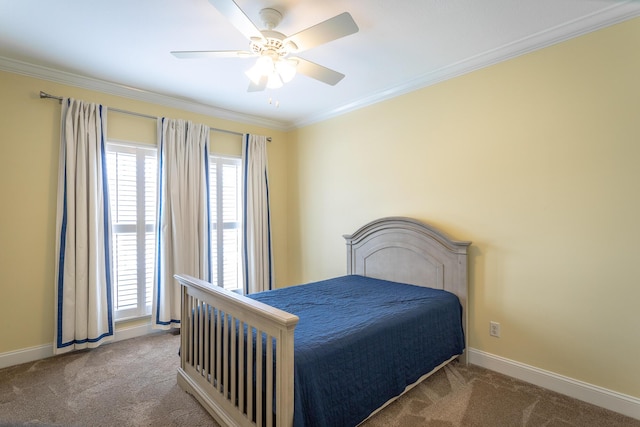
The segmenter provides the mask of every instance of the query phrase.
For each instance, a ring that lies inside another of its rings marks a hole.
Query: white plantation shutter
[[[218,258],[218,249],[219,245],[217,235],[217,227],[216,227],[218,220],[217,209],[219,204],[217,199],[218,189],[217,191],[218,163],[215,156],[210,156],[209,169],[209,174],[210,184],[209,189],[210,211],[211,226],[210,228],[211,236],[210,240],[211,248],[211,279],[213,284],[220,286],[218,279],[219,274],[219,270],[222,271],[217,262]]]
[[[145,187],[144,191],[145,199],[145,243],[144,247],[145,259],[145,314],[149,314],[153,295],[153,288],[155,261],[156,238],[155,231],[156,222],[157,192],[157,163],[156,148],[145,151],[144,157],[144,165]]]
[[[112,207],[114,267],[114,306],[116,319],[135,317],[151,314],[152,287],[154,275],[156,198],[156,179],[157,172],[156,149],[131,145],[109,144],[107,157],[110,203]]]
[[[237,158],[210,156],[210,194],[211,216],[212,276],[212,283],[230,290],[242,289],[241,271],[241,160]]]

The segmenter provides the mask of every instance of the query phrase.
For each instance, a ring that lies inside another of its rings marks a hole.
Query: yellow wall
[[[222,120],[202,115],[67,86],[11,73],[0,72],[0,199],[2,203],[0,210],[0,325],[0,354],[35,347],[50,345],[53,341],[56,198],[57,184],[60,108],[56,100],[39,100],[39,91],[101,103],[110,107],[151,115],[187,119],[214,127],[240,132],[248,132],[272,136],[273,140],[268,146],[271,203],[274,243],[276,278],[287,281],[286,254],[287,250],[286,227],[288,213],[286,187],[287,135],[281,131]],[[109,138],[155,144],[155,121],[110,111],[107,122]],[[241,154],[241,137],[223,133],[211,132],[212,151],[228,154]]]
[[[640,276],[639,265],[640,217],[640,19],[636,19],[292,132],[291,151],[295,180],[289,184],[291,206],[289,252],[291,281],[305,282],[345,273],[345,249],[341,236],[378,217],[396,215],[415,217],[441,228],[454,238],[473,241],[470,259],[470,347],[636,397],[640,397]],[[489,321],[501,322],[502,338],[489,336]]]

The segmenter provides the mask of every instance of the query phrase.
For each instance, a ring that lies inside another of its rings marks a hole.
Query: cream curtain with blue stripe
[[[107,109],[103,106],[65,98],[62,102],[56,233],[56,249],[55,326],[54,353],[59,354],[79,349],[92,348],[112,339],[114,332],[111,245],[111,224],[106,172],[105,142]]]
[[[152,308],[153,324],[155,328],[168,329],[180,326],[181,288],[174,278],[174,274],[186,274],[211,282],[209,190],[208,156],[209,134],[209,127],[189,121],[158,118],[158,162],[159,185],[157,233],[157,254],[154,293],[154,302]]]
[[[272,289],[274,285],[274,275],[271,236],[267,155],[267,138],[263,136],[244,134],[243,139],[243,148],[242,152],[244,185],[243,194],[244,198],[243,203],[244,210],[243,227],[243,257],[244,293],[248,294]]]

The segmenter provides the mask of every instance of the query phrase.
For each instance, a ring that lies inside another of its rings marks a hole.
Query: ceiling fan
[[[345,12],[292,35],[287,36],[275,30],[282,18],[282,14],[277,10],[270,8],[261,9],[260,13],[265,29],[260,31],[233,0],[208,0],[212,5],[227,18],[234,27],[250,40],[249,50],[223,51],[172,51],[171,53],[178,58],[234,58],[257,57],[256,65],[245,73],[250,79],[249,92],[262,91],[268,88],[273,89],[278,88],[293,78],[296,72],[333,86],[344,78],[344,74],[296,56],[290,56],[343,37],[358,32],[358,27],[349,13]]]

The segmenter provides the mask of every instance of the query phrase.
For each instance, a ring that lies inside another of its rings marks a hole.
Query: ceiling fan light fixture
[[[283,81],[280,76],[276,71],[275,71],[268,75],[267,85],[265,86],[270,89],[277,89],[282,87],[283,85]]]
[[[259,71],[255,65],[253,67],[245,72],[245,74],[253,83],[257,85],[260,82],[262,75]]]
[[[268,56],[264,55],[266,56],[261,56],[256,62],[256,66],[261,73],[263,75],[267,75],[273,72],[275,68],[274,65],[274,61],[272,57]]]
[[[284,83],[288,83],[295,77],[298,61],[294,59],[273,58],[273,57],[266,55],[259,57],[254,66],[245,72],[248,78],[256,85],[260,85],[264,78],[267,78],[266,88],[275,89],[282,87]]]
[[[281,59],[275,63],[275,69],[278,73],[284,83],[290,82],[295,76],[296,72],[296,68],[298,64],[298,61],[294,59]]]
[[[263,76],[270,76],[275,70],[273,61],[271,57],[267,56],[261,56],[256,62],[254,66],[250,69],[245,72],[248,78],[255,84],[259,84]]]

